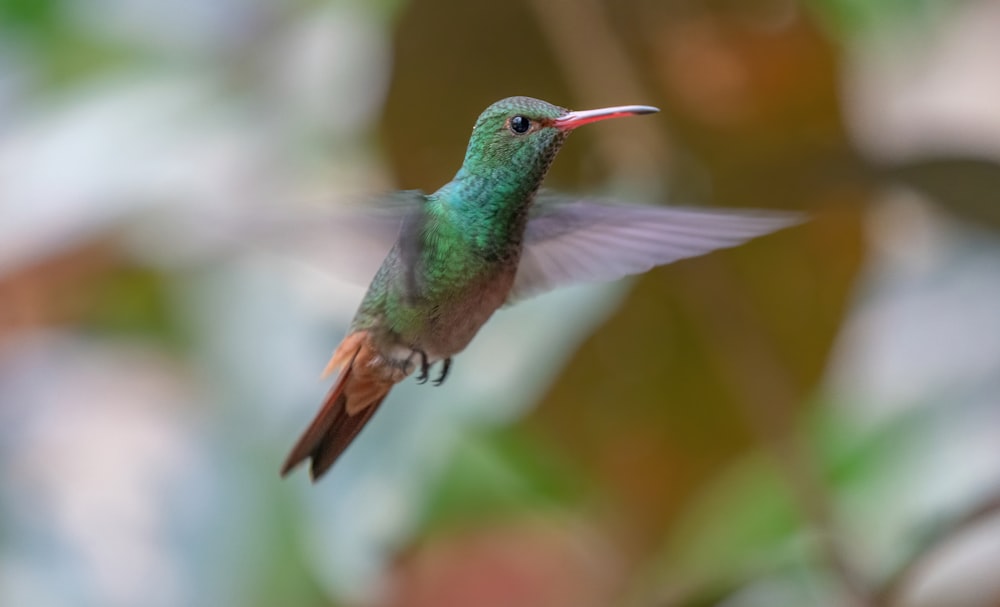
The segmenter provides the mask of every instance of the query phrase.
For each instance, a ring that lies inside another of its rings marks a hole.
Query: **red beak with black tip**
[[[565,131],[569,131],[583,125],[603,120],[627,116],[647,114],[659,112],[658,108],[650,106],[636,105],[628,105],[580,111],[571,111],[553,121],[554,126]]]

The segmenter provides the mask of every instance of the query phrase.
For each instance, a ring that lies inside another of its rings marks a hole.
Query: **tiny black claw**
[[[426,353],[421,350],[414,350],[414,353],[418,354],[421,360],[420,365],[420,373],[415,380],[420,384],[426,383],[429,377],[429,373],[430,367]]]
[[[442,385],[446,378],[449,372],[452,360],[449,356],[442,361],[442,367],[439,376],[432,382],[434,386],[438,387]]]

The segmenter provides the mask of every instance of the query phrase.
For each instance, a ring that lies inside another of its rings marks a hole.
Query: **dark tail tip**
[[[280,477],[285,478],[301,464],[306,460],[314,456],[316,447],[308,448],[304,441],[300,440],[286,458],[280,470]]]
[[[318,466],[319,457],[318,448],[316,451],[301,455],[296,453],[290,454],[283,464],[280,470],[280,474],[281,478],[285,478],[307,459],[311,460],[310,471],[310,475],[311,481],[315,483],[326,473],[330,466],[322,467]]]
[[[310,474],[313,482],[317,481],[325,474],[351,443],[371,417],[385,398],[385,394],[354,415],[348,414],[344,406],[346,399],[341,393],[333,394],[313,423],[302,436],[285,461],[281,469],[281,476],[285,477],[306,459],[311,459]]]
[[[319,464],[322,457],[322,447],[318,445],[311,452],[304,452],[294,451],[287,457],[280,470],[280,474],[281,478],[285,478],[305,461],[310,459],[310,476],[313,483],[317,482],[328,470],[332,463],[322,466]]]

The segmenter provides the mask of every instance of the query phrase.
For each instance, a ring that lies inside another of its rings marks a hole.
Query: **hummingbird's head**
[[[519,96],[497,101],[484,110],[475,123],[460,175],[470,175],[491,181],[495,188],[515,194],[530,196],[539,186],[556,154],[571,131],[581,125],[600,120],[622,116],[657,112],[656,108],[645,106],[623,106],[576,112],[534,98]]]
[[[528,97],[510,97],[494,103],[481,113],[474,126],[463,165],[463,171],[503,183],[522,185],[533,191],[541,181],[555,155],[562,145],[569,131],[556,127],[555,122],[559,117],[568,114],[568,110],[540,100]]]

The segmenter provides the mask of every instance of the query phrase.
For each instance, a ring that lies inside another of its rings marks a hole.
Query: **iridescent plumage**
[[[535,196],[548,169],[571,129],[594,121],[658,111],[648,106],[630,106],[575,112],[529,97],[513,97],[493,103],[477,119],[462,166],[453,179],[431,195],[412,194],[415,204],[402,223],[397,238],[372,281],[348,332],[326,369],[341,372],[317,416],[290,453],[282,469],[283,475],[308,458],[314,480],[323,475],[359,432],[394,385],[418,369],[424,382],[433,364],[442,362],[437,384],[445,378],[453,356],[463,350],[490,316],[504,304],[566,284],[612,280],[686,257],[737,244],[798,222],[798,216],[789,213],[716,211],[609,204],[596,201],[558,199]]]

